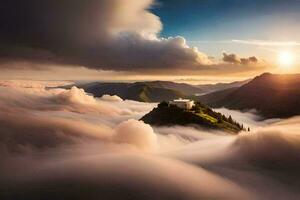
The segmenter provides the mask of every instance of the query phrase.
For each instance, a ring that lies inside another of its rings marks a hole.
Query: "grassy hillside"
[[[155,108],[149,113],[142,117],[141,120],[151,125],[160,126],[182,125],[183,126],[190,125],[203,128],[221,130],[226,131],[232,133],[237,133],[243,129],[243,125],[236,122],[231,117],[226,117],[220,113],[215,112],[211,109],[203,105],[198,101],[192,110],[188,111],[177,107],[172,105],[169,106],[166,102],[162,102]]]
[[[161,88],[152,87],[148,86],[144,86],[143,88],[142,86],[138,93],[138,97],[137,98],[133,97],[132,99],[134,100],[146,102],[159,102],[163,100],[167,101],[179,98],[185,97],[185,95],[179,91]]]

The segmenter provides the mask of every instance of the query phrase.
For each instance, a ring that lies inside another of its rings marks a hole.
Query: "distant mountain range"
[[[236,87],[246,83],[246,81],[237,82],[231,83],[224,83],[204,85],[193,85],[182,83],[178,83],[167,81],[153,81],[149,82],[122,83],[108,83],[96,82],[84,84],[77,84],[76,86],[84,89],[88,93],[92,94],[96,97],[100,97],[106,94],[112,95],[116,95],[124,99],[146,102],[156,102],[167,101],[172,100],[176,98],[195,98],[196,95],[199,95],[228,88]],[[72,84],[68,86],[64,86],[64,88],[69,88],[73,86]]]
[[[248,80],[241,81],[237,81],[229,83],[225,83],[209,84],[199,85],[196,87],[201,88],[202,92],[200,95],[208,94],[209,93],[227,89],[239,87],[251,81],[251,79],[246,79]]]
[[[92,94],[96,97],[100,97],[106,94],[112,95],[116,95],[124,99],[139,101],[144,102],[159,102],[163,100],[171,100],[177,98],[185,97],[188,95],[178,90],[170,89],[167,87],[163,87],[160,83],[148,82],[124,83],[104,83],[97,82],[93,83],[85,84],[81,85],[77,85],[77,87],[82,88],[88,93]],[[192,86],[191,88],[193,91],[194,89]]]
[[[266,73],[256,77],[251,81],[245,84],[240,87],[227,89],[225,90],[215,92],[205,95],[198,97],[198,99],[203,103],[213,107],[225,107],[231,109],[243,110],[256,109],[258,113],[267,118],[284,118],[289,117],[300,114],[300,74],[293,74],[281,75]]]
[[[123,99],[127,99],[144,102],[159,102],[172,100],[178,98],[188,98],[201,101],[203,103],[211,107],[225,107],[230,109],[245,110],[256,109],[264,118],[284,118],[296,115],[300,115],[300,74],[294,74],[282,75],[265,73],[251,80],[229,83],[225,83],[202,85],[191,85],[183,83],[178,83],[167,81],[138,82],[132,83],[106,83],[96,82],[85,84],[77,84],[76,86],[83,89],[88,93],[90,93],[97,97],[100,97],[105,94],[117,95]],[[65,86],[63,88],[71,88],[73,85]]]

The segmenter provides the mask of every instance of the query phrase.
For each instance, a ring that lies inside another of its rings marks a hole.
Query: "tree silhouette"
[[[168,107],[168,103],[165,101],[162,102],[158,104],[158,108]]]

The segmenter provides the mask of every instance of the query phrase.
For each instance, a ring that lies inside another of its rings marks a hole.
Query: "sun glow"
[[[293,53],[287,51],[283,51],[279,53],[278,60],[279,63],[281,68],[288,68],[292,66],[293,66],[294,62],[295,62],[295,58],[293,54]]]

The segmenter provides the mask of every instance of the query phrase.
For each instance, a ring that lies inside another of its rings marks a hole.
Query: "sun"
[[[279,53],[278,57],[278,61],[280,65],[281,68],[288,68],[292,66],[293,66],[293,65],[295,61],[295,59],[294,54],[288,51],[283,51]]]

